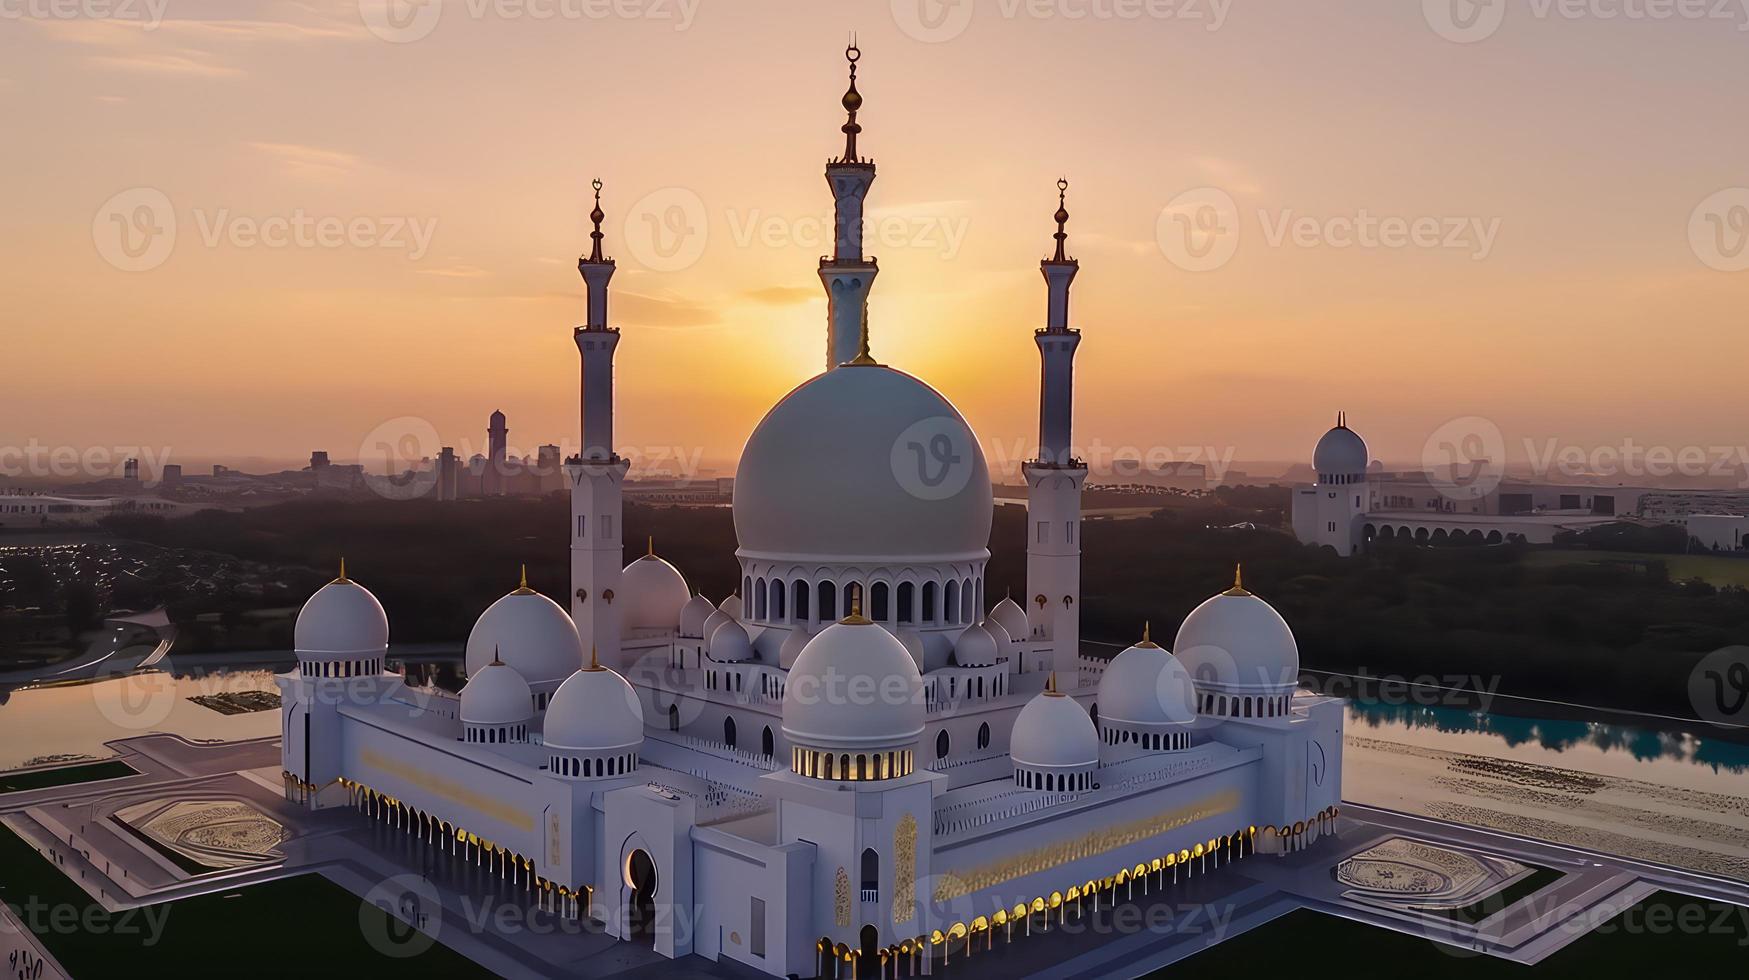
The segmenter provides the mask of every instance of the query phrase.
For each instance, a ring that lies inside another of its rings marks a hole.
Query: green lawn
[[[1749,560],[1731,558],[1705,554],[1660,554],[1575,550],[1536,550],[1527,553],[1523,560],[1530,566],[1540,568],[1558,567],[1563,565],[1662,562],[1668,569],[1671,582],[1698,578],[1716,587],[1735,585],[1749,589]]]
[[[137,775],[137,771],[123,762],[112,761],[34,770],[0,773],[0,794]]]
[[[1659,892],[1533,967],[1449,947],[1423,938],[1302,909],[1150,975],[1150,980],[1191,978],[1289,976],[1305,972],[1308,962],[1325,964],[1313,973],[1341,975],[1346,980],[1496,980],[1520,977],[1663,977],[1677,971],[1688,977],[1740,976],[1749,956],[1749,909]]]
[[[487,973],[440,943],[403,959],[383,955],[367,941],[366,931],[382,937],[391,927],[382,911],[364,908],[360,899],[327,879],[312,874],[121,913],[107,913],[10,829],[0,828],[0,897],[15,910],[57,960],[75,977],[141,976],[271,976],[325,972],[345,976],[398,977],[483,976]]]

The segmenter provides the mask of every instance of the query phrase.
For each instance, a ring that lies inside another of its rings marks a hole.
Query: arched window
[[[743,588],[740,594],[746,601],[750,601],[753,594],[753,581],[751,577],[744,578]],[[750,610],[743,608],[744,614]]]
[[[867,617],[877,622],[885,622],[890,618],[889,607],[889,586],[883,582],[877,582],[872,587],[870,609],[866,611]]]
[[[937,622],[938,596],[938,584],[932,581],[924,584],[922,591],[922,598],[921,621],[928,624],[933,624]]]
[[[736,726],[733,717],[725,717],[724,726],[724,743],[732,748],[736,746]]]
[[[975,586],[971,579],[963,581],[961,588],[961,621],[968,623],[976,622],[977,610]]]
[[[990,741],[990,727],[987,722],[980,725],[977,736],[977,745],[979,749],[985,749],[989,747]]]
[[[818,614],[822,621],[835,621],[840,618],[837,612],[838,601],[836,584],[830,581],[822,581],[817,584]]]
[[[680,721],[678,708],[677,704],[671,704],[668,709],[668,722],[670,731],[678,732],[680,729]]]
[[[783,581],[774,579],[770,585],[770,618],[775,621],[784,621],[786,617],[785,610],[786,586]]]
[[[767,605],[766,582],[762,577],[755,581],[753,594],[751,597],[753,601],[754,610],[743,610],[752,613],[753,618],[763,620],[767,618]]]
[[[950,580],[945,587],[944,610],[945,616],[952,625],[960,622],[960,606],[959,599],[960,589],[958,580]]]
[[[765,756],[770,757],[774,755],[774,736],[772,730],[769,726],[765,726],[762,733],[762,751]]]
[[[879,886],[879,856],[873,848],[867,848],[862,852],[861,861],[861,887],[864,892],[877,890]],[[865,900],[874,900],[865,894]]]
[[[794,600],[793,605],[793,614],[797,622],[808,622],[810,618],[810,589],[806,582],[798,580],[793,585]]]
[[[904,624],[914,623],[915,619],[915,587],[913,583],[903,582],[897,588],[897,622]]]
[[[950,741],[947,731],[943,728],[938,734],[936,741],[936,757],[939,759],[945,759],[949,753]]]

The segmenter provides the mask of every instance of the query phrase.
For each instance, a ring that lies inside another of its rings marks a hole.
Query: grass
[[[138,771],[123,762],[111,760],[103,762],[60,767],[0,773],[0,793],[18,792],[136,775]]]
[[[1749,588],[1749,560],[1705,554],[1645,554],[1626,552],[1571,550],[1535,550],[1525,554],[1524,561],[1531,567],[1546,568],[1577,564],[1640,563],[1656,561],[1666,564],[1671,582],[1698,578],[1716,587],[1735,586]]]
[[[390,958],[372,946],[365,935],[398,935],[406,931],[341,887],[314,873],[121,913],[108,913],[10,829],[0,827],[0,897],[15,910],[53,956],[72,976],[276,976],[326,971],[380,977],[483,976],[487,973],[441,943],[404,958]]]
[[[1252,976],[1291,976],[1305,972],[1307,964],[1323,960],[1329,971],[1350,980],[1457,980],[1546,977],[1667,976],[1674,970],[1690,976],[1739,976],[1749,949],[1749,909],[1659,892],[1532,967],[1448,946],[1428,939],[1302,909],[1147,976],[1152,980]]]

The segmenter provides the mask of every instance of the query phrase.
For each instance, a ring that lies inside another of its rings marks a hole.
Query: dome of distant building
[[[993,513],[993,490],[984,454],[970,426],[947,400],[924,382],[890,367],[848,366],[822,374],[795,389],[766,415],[747,442],[738,467],[733,497],[734,520],[742,556],[858,558],[899,557],[937,561],[986,555]]]
[[[1369,466],[1369,450],[1363,438],[1346,425],[1345,417],[1319,440],[1314,452],[1313,465],[1321,481],[1331,476],[1352,476],[1365,474]]]

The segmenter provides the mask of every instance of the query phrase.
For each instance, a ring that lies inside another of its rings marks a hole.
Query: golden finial
[[[592,246],[589,262],[598,263],[605,261],[602,249],[603,233],[601,229],[605,215],[601,207],[601,191],[604,183],[597,177],[591,182],[594,193],[594,207],[590,214],[593,230],[591,234]]]
[[[879,366],[879,362],[872,357],[870,350],[870,337],[867,310],[865,305],[861,323],[858,355],[846,364],[850,366]]]
[[[334,581],[335,584],[346,584],[351,582],[347,575],[344,555],[339,560],[339,565],[338,576]]]
[[[1234,585],[1224,595],[1240,597],[1252,595],[1245,589],[1242,579],[1242,563],[1237,563],[1235,569]]]
[[[848,163],[861,163],[857,155],[856,139],[862,128],[856,121],[856,116],[862,104],[862,98],[856,87],[857,63],[862,55],[857,45],[855,34],[852,32],[845,54],[849,67],[849,87],[840,102],[848,114],[847,122],[840,128],[846,137],[846,150],[841,162]]]
[[[1146,649],[1157,649],[1158,645],[1151,640],[1151,621],[1145,621],[1144,624],[1143,636],[1136,646]]]
[[[1046,692],[1047,696],[1059,697],[1063,696],[1057,687],[1056,672],[1052,671],[1047,679]]]
[[[853,585],[851,589],[851,614],[841,621],[841,625],[871,625],[872,621],[864,617],[862,613],[861,587]]]
[[[594,645],[591,646],[591,660],[589,666],[585,669],[589,672],[600,672],[605,669],[600,665],[598,657],[598,648]]]
[[[1066,254],[1066,223],[1070,216],[1066,208],[1066,191],[1069,184],[1066,178],[1060,178],[1057,184],[1059,191],[1059,207],[1053,216],[1059,227],[1054,236],[1056,243],[1056,250],[1052,261],[1060,263],[1068,261]]]
[[[647,537],[647,557],[655,557],[653,541],[653,534]]]
[[[520,581],[517,589],[511,594],[522,595],[532,594],[534,591],[529,586],[526,565],[524,562],[520,567]]]

